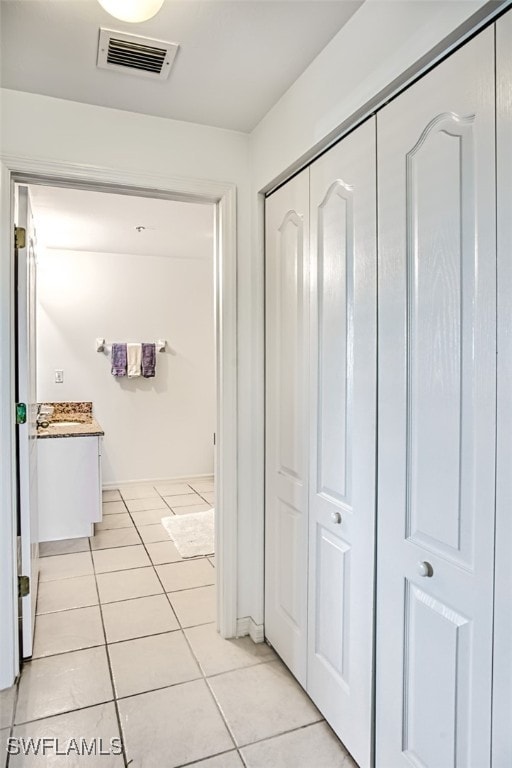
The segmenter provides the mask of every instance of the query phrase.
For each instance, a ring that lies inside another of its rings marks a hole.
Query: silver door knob
[[[420,576],[425,577],[432,577],[434,572],[431,564],[428,561],[418,562],[418,572]]]
[[[333,523],[337,524],[341,524],[342,520],[341,514],[338,512],[332,512],[331,515],[331,519]]]

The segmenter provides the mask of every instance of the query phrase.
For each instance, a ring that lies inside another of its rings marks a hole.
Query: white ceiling
[[[155,18],[142,24],[131,24],[115,20],[101,8],[96,0],[1,0],[1,66],[3,87],[87,103],[249,132],[361,5],[364,0],[167,0]],[[160,82],[96,68],[98,31],[101,26],[181,44],[168,81]]]
[[[100,192],[34,185],[30,189],[38,244],[44,248],[139,255],[186,259],[212,259],[214,240],[214,206],[147,198]],[[146,226],[145,230],[139,233],[136,226]]]

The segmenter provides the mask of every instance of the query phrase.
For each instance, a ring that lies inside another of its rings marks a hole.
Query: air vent
[[[162,41],[107,29],[100,28],[97,64],[99,68],[107,69],[157,79],[166,79],[170,73],[171,67],[177,52],[179,45]]]

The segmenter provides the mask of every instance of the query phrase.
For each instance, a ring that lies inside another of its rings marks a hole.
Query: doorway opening
[[[41,579],[44,594],[46,581],[60,575],[61,567],[73,574],[72,560],[76,561],[80,573],[92,567],[99,575],[99,585],[122,579],[124,588],[132,579],[134,588],[113,593],[128,599],[131,594],[142,601],[123,606],[128,611],[150,607],[162,611],[155,600],[143,601],[143,593],[159,588],[152,575],[167,589],[176,591],[183,585],[180,564],[190,558],[187,586],[201,590],[205,622],[215,619],[214,573],[200,557],[213,556],[215,392],[214,282],[214,205],[162,200],[94,191],[32,185],[27,188],[36,232],[26,234],[38,257],[30,316],[37,316],[33,332],[36,338],[26,345],[36,359],[23,368],[34,371],[39,425],[36,432],[37,466],[25,474],[37,479],[37,489],[26,496],[36,500]],[[31,563],[31,603],[36,602],[37,559]],[[24,631],[24,657],[32,655],[31,635]],[[125,360],[127,352],[143,359]]]
[[[159,496],[158,504],[165,504],[173,516],[173,508],[168,501],[176,489],[167,487],[178,480],[188,480],[188,494],[175,494],[197,499],[200,512],[212,507],[212,488],[208,478],[215,473],[217,508],[216,534],[217,570],[217,627],[223,638],[236,635],[236,370],[232,366],[236,357],[236,331],[235,208],[234,187],[227,185],[159,179],[157,183],[142,176],[116,174],[115,183],[104,183],[108,172],[99,175],[98,169],[90,170],[60,165],[53,168],[53,173],[37,174],[37,163],[31,163],[31,173],[14,167],[8,170],[11,194],[8,207],[3,200],[3,217],[12,207],[15,183],[29,184],[37,194],[44,189],[54,188],[55,193],[70,192],[84,195],[94,193],[106,199],[122,196],[129,202],[137,198],[149,204],[149,197],[157,204],[174,201],[179,207],[191,202],[190,208],[208,210],[213,221],[213,236],[209,233],[215,255],[210,267],[214,275],[214,297],[215,359],[216,408],[217,414],[215,430],[209,429],[211,446],[216,432],[215,464],[210,475],[193,478],[191,472],[179,471],[151,477],[147,474],[131,478],[124,476],[124,485],[132,488],[133,493],[126,489],[120,500],[135,508],[137,499],[128,499],[130,495],[140,496],[141,505],[148,486],[137,489],[140,480],[157,481],[162,493],[152,489]],[[3,597],[11,598],[12,616],[8,616],[4,631],[8,641],[4,646],[12,651],[1,671],[2,688],[8,686],[18,673],[20,660],[17,650],[17,601],[15,595],[17,580],[15,550],[12,541],[6,543],[5,575],[9,578],[2,579]],[[92,340],[96,365],[103,364],[105,377],[110,376],[108,354],[95,352],[97,334]],[[110,467],[111,482],[105,481],[110,496],[123,478],[114,478]],[[170,339],[164,339],[168,357],[175,361],[177,352]],[[4,447],[13,445],[12,433],[5,435]],[[12,505],[9,511],[13,533],[16,528]],[[15,478],[16,464],[15,457],[12,453],[12,482]],[[105,349],[114,340],[105,332]],[[54,372],[56,378],[65,378],[58,367]],[[115,311],[115,287],[110,287]],[[166,357],[157,353],[157,366]],[[134,234],[144,236],[147,230],[136,230]],[[14,481],[10,489],[10,498],[14,496]],[[58,269],[53,272],[63,278],[62,270]],[[12,388],[10,401],[14,403],[14,392]],[[127,341],[134,341],[132,331]],[[148,511],[142,508],[132,513]],[[134,226],[144,227],[143,222]],[[147,341],[163,341],[155,338]]]

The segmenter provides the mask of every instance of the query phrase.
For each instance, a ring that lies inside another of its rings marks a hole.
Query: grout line
[[[230,749],[210,755],[204,758],[200,758],[199,760],[195,760],[185,763],[181,764],[176,768],[187,768],[190,766],[199,766],[204,763],[214,758],[221,757],[225,755],[232,754],[230,753],[239,751],[236,749]],[[246,763],[242,760],[243,765],[246,766]]]
[[[234,736],[222,711],[209,685],[204,671],[200,663],[198,656],[196,655],[183,626],[178,617],[177,617],[179,624],[182,629],[183,636],[191,654],[196,663],[197,664],[207,688],[219,713],[237,752],[241,758]],[[172,606],[171,600],[168,595],[168,599]]]
[[[53,554],[40,556],[40,559],[45,560],[51,557],[61,557],[70,556],[78,554],[86,554],[90,552],[89,543],[87,543],[87,548],[80,551],[74,552],[64,552]],[[85,537],[88,539],[90,537]]]
[[[94,571],[94,576],[99,605],[100,614],[105,644],[105,648],[113,696],[116,715],[122,747],[122,754],[125,768],[128,766],[125,744],[124,733],[122,727],[119,709],[116,696],[116,692],[112,667],[108,646],[102,606],[100,596],[96,572]],[[89,544],[92,552],[91,544],[89,539]]]
[[[114,698],[102,701],[93,704],[89,704],[84,706],[54,713],[35,718],[31,720],[15,723],[13,727],[18,727],[24,725],[28,725],[32,723],[36,723],[48,719],[53,719],[62,716],[85,710],[111,703],[115,704]]]
[[[14,733],[16,714],[18,704],[19,694],[19,689],[21,680],[21,676],[22,668],[20,674],[14,684],[16,688],[13,701],[11,715],[11,721],[10,726],[8,726],[9,733],[9,737],[12,737]],[[10,761],[10,753],[8,753],[5,762],[5,768],[8,768]],[[1,746],[3,749],[3,743]]]
[[[232,740],[238,753],[239,749],[238,744],[237,744],[234,733],[228,722],[227,718],[209,683],[209,679],[205,677],[205,682],[209,692],[216,706]]]
[[[142,544],[151,563],[151,566],[153,569],[157,579],[161,586],[169,604],[172,612],[177,622],[180,629],[183,629],[178,617],[166,592],[163,584],[148,551],[146,544],[142,539],[142,537],[136,525],[135,526],[138,534]],[[128,513],[133,521],[132,515],[129,511]]]
[[[216,699],[208,682],[208,679],[204,671],[189,639],[187,636],[185,631],[182,631],[192,656],[196,662],[201,672],[204,681],[212,699],[218,711],[237,752],[238,749],[234,735],[220,706]]]
[[[243,749],[260,743],[274,740],[283,736],[301,731],[324,722],[326,722],[324,717],[319,712],[320,718],[313,721],[290,729],[261,738],[255,740],[247,743],[240,746],[239,749]],[[348,756],[348,752],[337,736],[336,737],[340,744]],[[345,759],[345,755],[343,755],[343,759]]]
[[[210,584],[206,584],[193,587],[188,587],[181,589],[170,590],[166,590],[166,594],[175,594],[185,592],[192,591],[209,587],[214,587],[216,586],[215,582]]]
[[[198,675],[187,680],[181,680],[177,682],[155,687],[150,689],[127,694],[120,696],[116,696],[116,701],[123,701],[127,699],[131,699],[169,689],[172,689],[192,683],[197,682],[201,682],[203,679],[202,673],[200,669],[198,669]]]
[[[174,634],[174,633],[183,631],[179,626],[174,629],[169,629],[148,634],[142,635],[138,635],[134,637],[120,639],[120,640],[107,640],[107,645],[110,646],[114,645],[118,645],[122,643],[126,643],[138,640],[146,639],[157,636]]]
[[[210,493],[210,491],[205,491],[199,492],[200,491],[196,492],[204,502],[204,503],[209,504],[213,507],[214,507],[214,503],[211,502],[207,499],[201,494]]]
[[[200,627],[209,625],[217,623],[214,621],[209,621],[205,622],[202,622],[197,624],[182,626],[183,631],[185,631],[199,627]]]
[[[74,606],[67,608],[52,610],[36,612],[36,618],[40,616],[50,616],[58,613],[62,613],[75,610],[79,610],[84,608],[88,608],[95,607],[99,605],[98,601],[97,603],[92,603],[86,605]]]
[[[279,660],[276,658],[265,659],[259,660],[253,663],[241,666],[228,669],[210,674],[204,674],[206,680],[211,680],[225,675],[250,669],[267,664],[274,663]],[[186,632],[191,629],[194,629],[194,627],[189,627],[184,630],[186,634]],[[208,626],[206,625],[199,625],[202,626]]]
[[[128,547],[137,546],[139,545],[139,542],[136,543],[126,544],[115,546],[110,546],[94,548],[91,548],[91,554],[92,552],[96,552],[103,551],[109,549],[124,549]],[[141,539],[140,534],[137,529],[137,533]],[[121,530],[132,530],[130,529],[118,529]]]
[[[107,643],[104,641],[100,643],[95,643],[91,645],[83,646],[76,648],[58,651],[39,656],[35,656],[31,657],[31,662],[40,661],[49,658],[53,658],[57,656],[63,656],[91,649],[104,647]]]
[[[109,640],[107,636],[106,630],[104,631],[105,639],[103,642],[96,643],[89,645],[52,652],[37,656],[32,656],[29,663],[59,656],[63,656],[87,650],[120,644],[162,635],[173,634],[176,632],[186,632],[198,627],[215,625],[215,622],[207,622],[202,624],[185,627],[178,626],[173,629],[169,629],[117,640]],[[278,659],[274,658],[257,660],[253,663],[211,674],[204,673],[204,678],[214,678],[227,673],[236,671],[243,669],[277,661]],[[102,612],[99,605],[90,607],[99,607],[102,621],[102,627],[104,627]],[[162,595],[153,595],[147,597],[158,597]],[[104,605],[111,605],[114,603],[107,603]],[[145,599],[143,598],[133,598],[136,599]],[[130,602],[129,601],[119,601],[121,602]]]

